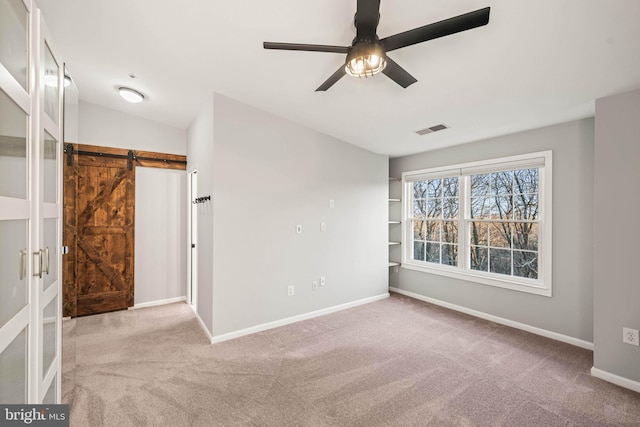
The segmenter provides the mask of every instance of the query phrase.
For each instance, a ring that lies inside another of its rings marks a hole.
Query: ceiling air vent
[[[446,129],[450,128],[449,127],[443,124],[440,124],[416,131],[415,133],[422,136],[428,134],[432,133]]]

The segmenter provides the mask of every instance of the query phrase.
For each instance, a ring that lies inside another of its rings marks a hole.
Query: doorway
[[[194,311],[197,311],[197,258],[198,260],[197,251],[197,227],[198,223],[197,218],[197,205],[195,201],[197,197],[197,170],[193,170],[189,175],[189,215],[189,260],[188,295],[188,301]]]

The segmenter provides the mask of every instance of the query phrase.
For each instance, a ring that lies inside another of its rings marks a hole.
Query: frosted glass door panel
[[[44,133],[43,166],[44,179],[43,198],[44,202],[51,203],[57,203],[57,181],[58,183],[57,174],[57,141],[46,130]]]
[[[45,42],[44,73],[44,111],[54,123],[58,123],[59,105],[59,67],[54,58],[48,46]]]
[[[0,62],[18,82],[25,90],[28,90],[28,12],[21,0],[0,0]]]
[[[58,248],[57,239],[57,218],[51,218],[47,219],[44,219],[44,251],[42,252],[43,276],[43,291],[56,282],[57,276],[58,252],[56,249]]]
[[[26,403],[27,379],[27,333],[25,327],[0,355],[0,402],[4,404],[22,404]]]
[[[46,307],[43,312],[43,340],[42,344],[43,352],[43,372],[42,370],[43,379],[50,367],[55,356],[56,348],[56,312],[57,296]]]
[[[13,102],[1,89],[0,91],[0,196],[10,197],[15,198],[26,199],[27,190],[27,132],[28,120],[27,116],[18,105]]]
[[[54,377],[46,394],[44,398],[42,403],[46,405],[47,404],[56,404],[56,377]]]
[[[27,289],[28,285],[27,268],[30,258],[27,252],[28,226],[28,220],[5,220],[0,222],[0,273],[0,296],[0,328],[4,325],[20,311],[27,303]]]

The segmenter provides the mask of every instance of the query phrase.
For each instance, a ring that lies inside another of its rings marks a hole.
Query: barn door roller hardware
[[[64,149],[64,152],[67,156],[67,166],[73,166],[73,154],[84,155],[88,155],[109,158],[127,159],[128,165],[128,169],[131,171],[136,160],[143,161],[150,161],[166,163],[187,164],[187,162],[183,160],[166,159],[150,157],[137,156],[133,150],[128,150],[127,155],[121,154],[113,154],[109,153],[75,150],[72,144],[67,144]]]

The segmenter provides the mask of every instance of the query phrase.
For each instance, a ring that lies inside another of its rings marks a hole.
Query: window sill
[[[552,297],[552,290],[550,284],[547,286],[542,286],[538,284],[530,284],[490,277],[480,274],[476,274],[455,268],[447,268],[446,266],[438,267],[426,267],[422,265],[418,265],[407,262],[403,262],[400,268],[426,273],[433,274],[486,285],[527,293],[548,297]]]

